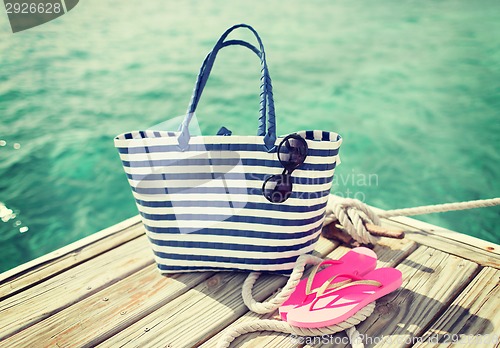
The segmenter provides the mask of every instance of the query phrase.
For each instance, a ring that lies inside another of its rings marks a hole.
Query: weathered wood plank
[[[0,302],[0,339],[8,337],[99,291],[104,288],[153,263],[153,256],[145,236],[133,240],[112,250],[64,272],[48,280]]]
[[[145,231],[136,217],[125,222],[87,238],[32,262],[0,275],[0,346],[55,346],[93,346],[99,343],[103,346],[125,345],[173,347],[198,346],[236,320],[240,322],[262,317],[248,312],[241,298],[241,286],[246,274],[231,272],[187,274],[165,277],[158,274],[152,262],[152,256],[145,236],[140,237]],[[422,246],[397,267],[403,271],[404,280],[403,289],[378,301],[376,312],[359,327],[361,333],[372,339],[389,334],[396,342],[405,342],[419,335],[437,332],[444,334],[459,330],[466,333],[492,329],[498,331],[499,325],[494,312],[499,305],[498,294],[498,271],[486,267],[446,311],[446,309],[479,269],[476,264],[462,259],[472,260],[482,265],[500,266],[500,249],[497,245],[452,232],[408,218],[396,218],[397,222],[384,220],[384,226],[404,228],[409,239],[447,251],[445,253]],[[288,335],[273,334],[246,334],[234,345],[244,347],[266,346],[279,347],[296,347]],[[379,253],[380,265],[395,265],[415,248],[415,242],[389,241],[392,246]],[[264,276],[257,283],[254,296],[261,301],[286,282],[286,277]],[[321,239],[317,249],[324,255],[335,248],[337,244]],[[346,251],[340,246],[329,255],[334,259]],[[215,337],[205,343],[206,348],[215,345]],[[399,346],[393,342],[385,341],[380,346]],[[454,303],[463,310],[461,314],[453,310]],[[488,285],[481,289],[483,282]]]
[[[200,272],[177,274],[166,277],[159,273],[154,263],[95,294],[4,340],[1,344],[7,347],[34,347],[38,346],[51,347],[92,347],[119,332],[138,320],[174,299],[213,275],[213,272]]]
[[[85,261],[138,237],[144,233],[144,229],[138,216],[136,216],[64,247],[41,257],[0,274],[0,301],[26,288],[34,285],[44,280]]]
[[[380,243],[374,249],[378,257],[377,268],[384,267],[392,267],[396,265],[406,258],[411,253],[417,248],[416,243],[407,239],[401,240],[396,240],[383,238]],[[273,347],[286,347],[290,348],[298,346],[291,335],[276,333],[266,333],[258,332],[241,336],[232,343],[231,347],[262,347],[266,346]],[[254,321],[260,319],[268,319],[273,317],[278,318],[278,314],[276,310],[274,313],[260,315],[252,312],[248,312],[226,328],[224,331],[220,332],[200,347],[205,348],[211,348],[216,347],[218,341],[227,329],[231,328],[241,323]],[[341,245],[326,256],[331,259],[337,259],[346,253],[349,249]]]
[[[497,314],[500,307],[500,271],[492,268],[486,267],[479,273],[469,285],[446,310],[444,314],[431,327],[422,337],[421,343],[415,345],[415,347],[436,347],[467,346],[498,347],[500,344],[500,315]]]
[[[421,246],[396,267],[403,272],[403,284],[401,288],[377,301],[377,305],[374,313],[357,327],[363,338],[366,347],[405,347],[419,336],[423,334],[425,330],[450,304],[453,300],[470,282],[478,268],[477,264],[461,258],[425,246]],[[338,345],[343,348],[347,345]]]
[[[500,257],[500,245],[469,235],[451,230],[438,226],[419,220],[407,217],[396,217],[388,219],[391,221],[425,231],[434,236],[440,236],[463,243],[464,244],[484,250],[493,255]]]
[[[100,347],[131,346],[156,346],[187,347],[191,346],[197,347],[214,333],[222,329],[247,311],[241,296],[241,286],[248,273],[241,272],[219,272],[210,278],[129,327],[102,343]],[[279,287],[285,285],[286,277],[270,275],[263,275],[254,288],[254,295],[257,300],[263,300]],[[329,252],[338,245],[321,237],[315,250],[323,256]]]
[[[383,225],[389,228],[396,228],[403,229],[407,238],[409,238],[419,243],[474,262],[482,266],[488,266],[500,269],[500,245],[436,226],[417,220],[405,217],[396,217],[398,218],[383,219]]]

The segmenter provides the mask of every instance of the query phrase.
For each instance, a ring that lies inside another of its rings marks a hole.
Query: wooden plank
[[[500,276],[500,271],[492,268],[486,267],[479,273],[469,285],[451,305],[439,319],[423,336],[420,342],[413,347],[437,347],[466,346],[497,347],[500,345],[500,317],[497,312],[500,307],[500,288],[499,284]]]
[[[181,347],[198,346],[216,332],[222,329],[247,311],[241,296],[241,287],[248,273],[238,272],[219,272],[204,282],[142,319],[102,343],[100,347],[133,346],[164,346]],[[265,274],[261,277],[254,288],[254,295],[257,300],[262,300],[267,297],[286,282],[286,277]],[[315,250],[323,256],[329,252],[338,245],[321,237]]]
[[[405,217],[396,217],[398,218],[383,219],[383,225],[389,228],[396,228],[403,229],[407,238],[409,238],[419,243],[474,262],[482,266],[488,266],[500,269],[500,245],[436,226],[417,220]]]
[[[32,286],[46,279],[109,250],[140,236],[145,232],[138,216],[136,216],[64,247],[41,257],[0,274],[0,301],[22,290],[27,287]]]
[[[377,301],[375,312],[357,327],[358,331],[362,334],[365,345],[372,347],[405,347],[423,333],[450,304],[454,299],[470,282],[478,269],[478,265],[467,260],[421,245],[415,252],[411,254],[400,264],[396,268],[403,272],[403,284],[401,288]],[[339,347],[347,347],[347,345],[339,345]],[[334,336],[340,337],[341,333]]]
[[[143,268],[153,263],[153,255],[149,247],[146,236],[142,236],[77,266],[33,287],[28,288],[23,291],[0,302],[0,339],[8,337],[56,313]]]
[[[381,221],[394,225],[394,224],[408,227],[416,231],[424,232],[432,238],[436,237],[439,238],[443,238],[452,241],[457,241],[463,244],[471,246],[483,251],[485,250],[494,255],[500,257],[500,245],[495,243],[462,233],[451,230],[409,217],[403,216],[386,218]],[[369,207],[377,214],[385,212],[385,210],[371,206]],[[420,243],[426,245],[428,244]]]
[[[441,236],[451,240],[457,241],[470,246],[486,251],[490,254],[500,257],[500,245],[495,243],[462,233],[451,230],[418,220],[407,217],[396,217],[388,219],[404,225],[413,227],[427,232],[433,236]]]
[[[95,294],[12,336],[3,341],[2,345],[8,347],[34,347],[38,346],[51,347],[92,347],[110,337],[179,296],[208,278],[214,274],[213,272],[197,272],[171,275],[167,277],[160,274],[154,263]]]
[[[403,260],[417,248],[416,243],[409,240],[396,240],[383,238],[379,244],[374,249],[378,257],[377,268],[384,267],[393,267]],[[298,346],[291,335],[272,332],[268,333],[257,332],[244,335],[239,337],[232,343],[231,347],[262,347],[266,346],[273,347],[288,347],[290,348]],[[279,318],[277,311],[273,313],[261,315],[252,312],[248,312],[237,320],[226,329],[213,337],[200,347],[207,348],[216,347],[219,340],[226,330],[244,322],[249,322],[261,319]],[[340,246],[326,256],[331,259],[337,259],[346,253],[350,249]]]

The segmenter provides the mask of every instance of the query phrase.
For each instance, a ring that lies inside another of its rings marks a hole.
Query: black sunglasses
[[[271,202],[276,203],[281,203],[287,200],[290,196],[292,192],[292,188],[291,173],[305,161],[308,151],[308,147],[306,141],[300,136],[296,134],[290,134],[284,138],[278,147],[277,151],[279,160],[284,168],[282,174],[278,175],[274,175],[266,179],[263,184],[262,189],[264,197]]]

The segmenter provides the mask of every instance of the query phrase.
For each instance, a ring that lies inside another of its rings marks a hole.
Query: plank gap
[[[14,290],[6,295],[0,296],[0,302],[5,300],[22,292],[29,288],[40,284],[51,279],[60,274],[95,258],[108,252],[112,249],[118,247],[134,240],[142,236],[138,235],[127,241],[124,241],[118,244],[115,244],[111,249],[103,250],[89,257],[76,262],[72,264],[66,268],[62,268],[38,280],[34,281],[28,285],[23,287],[19,287],[18,289]],[[22,273],[26,274],[35,271],[40,271],[44,269],[44,264],[52,265],[53,261],[47,261],[39,265],[42,266],[35,269],[28,269]],[[66,256],[75,253],[73,252],[64,255]],[[17,278],[14,274],[11,278]],[[9,282],[9,279],[6,279],[5,282]]]
[[[0,302],[0,326],[2,330],[0,334],[0,340],[14,335],[45,319],[106,288],[146,267],[154,262],[151,252],[146,242],[146,236],[132,240],[110,251],[63,272],[47,281],[29,288],[18,294],[10,297],[4,301]]]
[[[469,276],[467,281],[460,284],[455,292],[451,294],[449,299],[447,299],[441,308],[439,308],[437,312],[427,324],[423,326],[420,332],[416,333],[414,337],[422,337],[431,327],[437,323],[448,309],[452,303],[458,299],[462,294],[465,289],[469,286],[471,282],[481,271],[485,267],[479,266],[474,270],[472,272]],[[411,347],[415,346],[415,344],[411,344],[406,347]]]

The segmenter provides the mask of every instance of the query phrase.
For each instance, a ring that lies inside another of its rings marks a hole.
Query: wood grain
[[[144,228],[138,217],[133,217],[69,245],[41,257],[0,274],[0,301],[26,288],[34,285],[61,272],[125,243],[144,234]]]
[[[60,274],[42,283],[26,289],[19,293],[0,302],[0,339],[8,337],[74,304],[108,286],[153,263],[153,256],[145,236],[129,242]]]
[[[384,267],[391,267],[396,265],[403,260],[412,252],[417,248],[416,243],[407,240],[384,239],[374,249],[378,257],[377,268]],[[257,332],[241,336],[234,341],[231,347],[262,347],[266,346],[273,347],[296,347],[297,345],[291,335],[272,332],[269,333]],[[205,348],[211,348],[216,347],[218,341],[223,334],[229,329],[243,322],[249,322],[261,319],[268,319],[278,315],[277,311],[270,314],[261,315],[251,312],[245,314],[224,330],[213,337],[200,347]],[[340,246],[327,255],[327,258],[334,259],[338,259],[350,249]]]
[[[149,346],[196,347],[248,311],[241,298],[241,287],[248,273],[238,272],[219,272],[210,278],[144,318],[138,321],[101,344],[100,347],[132,346]],[[262,275],[254,288],[254,296],[258,301],[262,301],[286,283],[287,278],[282,276]],[[315,250],[320,254],[325,255],[338,245],[321,237]]]
[[[110,337],[184,293],[188,290],[211,276],[214,272],[204,272],[177,274],[166,277],[160,274],[156,266],[152,264],[141,270],[55,314],[44,320],[6,339],[1,344],[10,347],[92,347]]]
[[[358,331],[364,335],[365,347],[404,347],[416,337],[422,335],[427,327],[433,323],[436,319],[450,304],[459,293],[469,284],[478,268],[477,264],[449,254],[425,246],[421,246],[396,267],[403,273],[403,284],[401,288],[377,301],[377,305],[374,313],[357,327]],[[340,348],[347,345],[339,345]]]
[[[390,228],[396,228],[403,229],[407,238],[411,239],[419,243],[474,262],[482,266],[486,266],[500,269],[500,245],[487,241],[436,226],[417,220],[404,217],[397,217],[399,218],[383,219],[383,226]]]
[[[184,273],[167,277],[160,275],[156,269],[143,227],[137,216],[110,228],[0,275],[0,347],[35,346],[88,347],[98,345],[102,347],[128,346],[189,347],[213,347],[224,329],[237,323],[273,316],[274,314],[262,316],[249,312],[241,299],[241,286],[247,273],[225,272]],[[395,347],[409,344],[394,342],[417,342],[420,336],[431,337],[436,334],[484,335],[500,331],[500,317],[496,312],[500,308],[499,289],[500,246],[408,218],[393,218],[382,222],[388,229],[397,228],[405,230],[407,238],[402,240],[382,239],[381,245],[374,247],[379,257],[378,267],[398,265],[403,274],[404,283],[401,289],[379,300],[374,314],[357,328],[370,339],[389,335],[393,340],[365,345]],[[242,347],[297,347],[288,335],[272,333],[255,333],[240,337],[233,346]],[[259,301],[268,298],[287,282],[285,277],[265,275],[256,284],[254,295]],[[317,245],[317,255],[338,258],[348,249],[322,237]],[[498,342],[486,346],[500,346]],[[459,342],[456,346],[464,346],[464,342]]]
[[[479,273],[469,285],[446,310],[444,314],[431,327],[422,337],[421,343],[416,344],[415,347],[437,347],[466,346],[497,347],[500,345],[500,315],[497,314],[500,307],[500,271],[492,268],[486,267]]]

